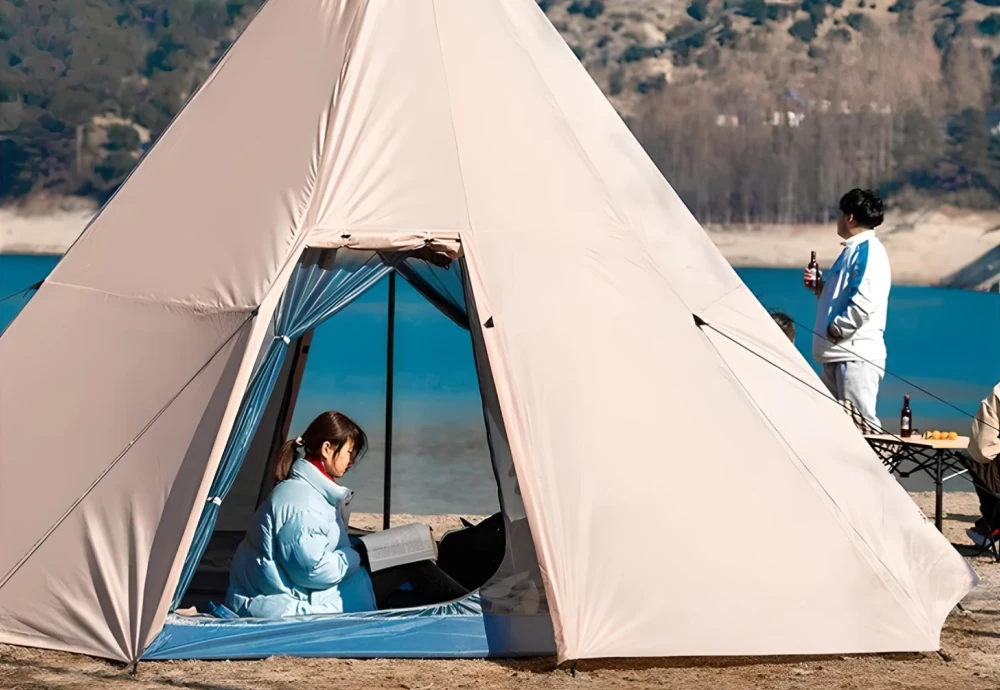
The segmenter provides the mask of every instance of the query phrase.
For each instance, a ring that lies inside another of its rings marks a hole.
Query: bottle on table
[[[910,405],[910,395],[904,395],[904,403],[901,411],[900,424],[900,433],[901,437],[909,437],[912,432],[912,413]]]
[[[805,288],[814,289],[817,287],[819,279],[819,267],[817,259],[817,253],[813,250],[811,253],[811,259],[807,267],[806,274],[804,280]]]

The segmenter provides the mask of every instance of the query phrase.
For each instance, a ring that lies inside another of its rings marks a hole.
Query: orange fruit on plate
[[[953,432],[949,432],[948,439],[953,441],[958,439],[958,435],[957,432],[951,431]]]

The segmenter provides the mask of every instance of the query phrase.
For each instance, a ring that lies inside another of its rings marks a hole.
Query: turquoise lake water
[[[482,514],[496,508],[496,490],[489,464],[469,337],[402,281],[398,281],[397,305],[393,511],[418,513],[461,512]],[[961,412],[888,375],[881,386],[878,412],[886,427],[895,430],[904,393],[911,393],[915,425],[921,429],[940,428],[965,432],[980,401],[1000,379],[1000,295],[937,288],[896,286],[892,289],[887,333],[888,370],[947,401]],[[387,307],[387,284],[385,280],[316,331],[292,428],[300,429],[318,412],[332,408],[347,412],[369,430],[373,441],[370,455],[351,474],[351,485],[359,493],[355,510],[381,510]],[[801,287],[801,270],[739,269],[741,277],[767,308],[785,311],[802,324],[812,325],[816,299]],[[0,255],[0,298],[44,278],[58,260],[53,257]],[[0,304],[0,330],[7,326],[27,300],[18,297]],[[795,345],[808,357],[811,335],[799,328]]]

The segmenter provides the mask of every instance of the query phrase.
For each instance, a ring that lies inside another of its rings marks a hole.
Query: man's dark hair
[[[858,225],[867,229],[874,229],[883,223],[883,203],[876,193],[871,190],[856,189],[851,190],[841,198],[839,206],[843,214],[852,216]]]
[[[783,312],[775,311],[771,313],[772,318],[793,344],[795,340],[795,326],[791,317]]]

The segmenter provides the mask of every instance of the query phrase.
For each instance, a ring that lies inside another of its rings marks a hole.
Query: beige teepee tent
[[[285,285],[306,247],[400,251],[422,247],[465,259],[474,330],[487,358],[536,549],[560,658],[848,653],[937,649],[945,616],[976,582],[975,575],[881,466],[840,409],[822,396],[816,376],[726,263],[533,0],[271,0],[0,339],[0,641],[137,661],[163,628],[195,528]]]

